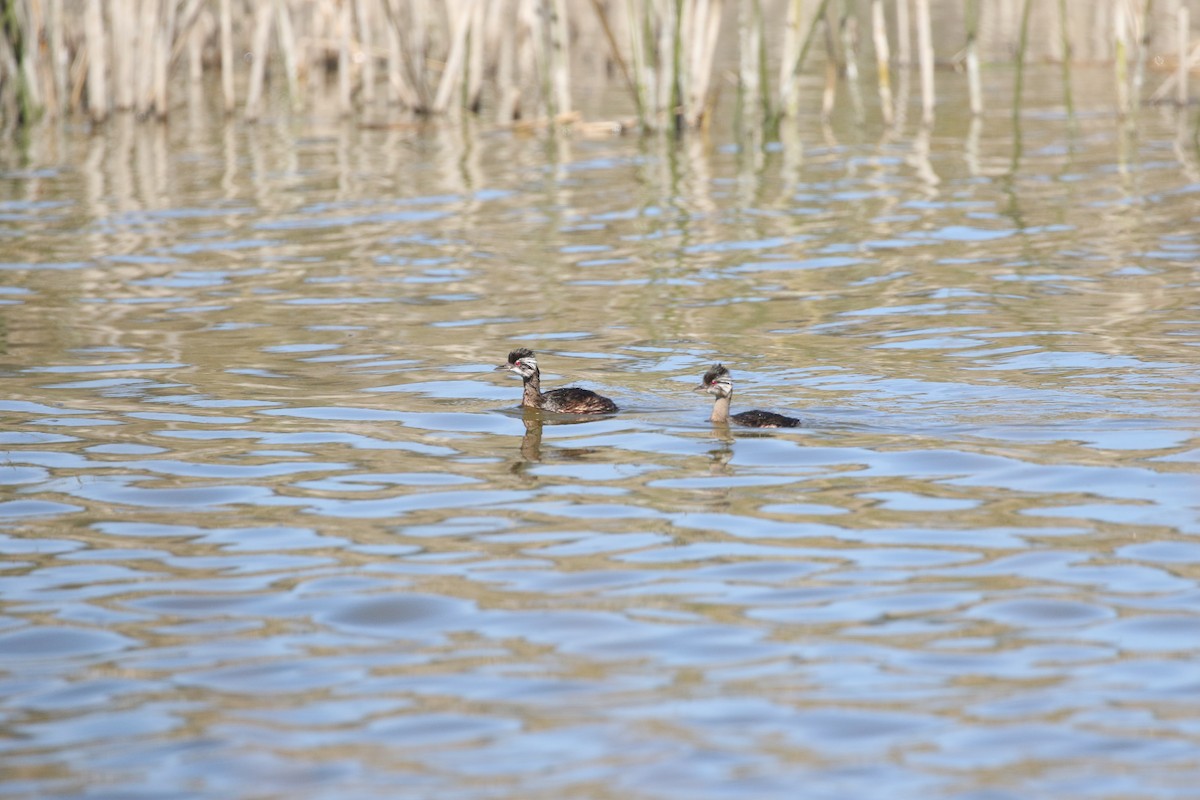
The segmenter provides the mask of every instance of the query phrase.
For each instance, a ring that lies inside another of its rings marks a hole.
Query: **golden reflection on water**
[[[971,791],[1087,797],[1194,786],[1196,735],[1188,725],[1200,522],[1196,506],[1195,151],[1152,109],[1130,139],[1102,112],[1081,114],[1074,135],[1044,97],[1045,114],[1027,118],[1017,154],[1006,118],[970,121],[947,110],[933,129],[882,134],[850,116],[786,131],[778,146],[742,153],[721,140],[531,140],[468,122],[427,129],[362,130],[338,124],[230,126],[194,107],[178,128],[115,122],[89,137],[60,133],[33,141],[5,183],[6,253],[0,273],[4,381],[0,511],[0,640],[6,784],[19,795],[68,795],[94,785],[229,797],[254,791],[357,795],[405,781],[417,794],[791,796],[798,781],[844,795],[956,796]],[[547,387],[580,384],[611,394],[625,411],[609,419],[565,420],[516,409],[520,388],[490,369],[513,346],[538,349]],[[718,359],[737,372],[736,408],[769,408],[805,418],[797,432],[712,427],[694,381]]]

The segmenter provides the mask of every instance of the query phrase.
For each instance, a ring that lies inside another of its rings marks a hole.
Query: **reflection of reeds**
[[[972,113],[982,114],[981,60],[1017,51],[1019,60],[1038,58],[1029,14],[1058,15],[1058,27],[1034,23],[1038,47],[1063,61],[1064,98],[1071,109],[1068,30],[1077,31],[1087,59],[1110,58],[1116,73],[1115,106],[1126,116],[1140,103],[1152,53],[1151,31],[1164,32],[1178,66],[1150,98],[1187,103],[1187,70],[1200,59],[1200,48],[1192,47],[1188,3],[1155,4],[1150,0],[1121,0],[1097,6],[1093,0],[1059,0],[1053,5],[1021,0],[982,4],[979,0],[607,0],[7,0],[0,4],[0,104],[9,127],[28,124],[38,117],[85,113],[98,123],[114,112],[131,112],[143,119],[165,119],[172,109],[171,91],[184,81],[198,87],[211,70],[219,74],[224,111],[258,119],[282,95],[294,110],[303,108],[327,86],[340,114],[446,114],[487,110],[503,123],[534,119],[536,126],[574,118],[574,103],[607,71],[625,84],[639,125],[645,131],[704,127],[711,118],[717,61],[737,64],[740,130],[762,129],[803,112],[799,80],[816,35],[824,33],[823,112],[831,114],[839,80],[847,79],[858,112],[856,74],[861,40],[873,47],[881,109],[885,123],[892,118],[892,66],[918,65],[924,122],[932,121],[936,104],[935,49],[958,51],[952,26],[934,27],[952,11],[965,17],[965,58]],[[768,52],[778,59],[778,72],[768,73]]]

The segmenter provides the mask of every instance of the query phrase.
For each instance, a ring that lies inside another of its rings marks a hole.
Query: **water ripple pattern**
[[[0,793],[8,797],[740,797],[889,798],[1192,797],[1200,777],[1196,658],[1200,655],[1200,172],[1167,118],[1147,113],[1132,143],[1105,114],[1029,119],[1016,171],[1010,127],[942,117],[930,140],[868,138],[849,118],[756,154],[720,142],[563,138],[554,147],[503,131],[231,127],[201,115],[185,124],[122,126],[35,143],[20,170],[6,158],[0,300]],[[544,388],[581,384],[615,399],[621,414],[581,419],[519,411],[520,381],[493,369],[516,346],[537,350]],[[763,408],[801,417],[802,428],[770,431],[715,427],[694,385],[719,360],[735,377],[734,411]]]

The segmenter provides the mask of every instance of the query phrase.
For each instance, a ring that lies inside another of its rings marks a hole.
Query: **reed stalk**
[[[496,24],[501,33],[498,38],[499,48],[496,76],[496,120],[502,124],[511,123],[516,117],[519,101],[520,91],[517,84],[516,63],[516,40],[520,33],[516,26],[515,5],[505,2],[495,4],[493,10],[497,16]],[[510,12],[510,5],[514,10]]]
[[[18,18],[20,12],[18,8],[17,0],[3,0],[0,4],[0,27],[3,37],[0,47],[0,75],[10,76],[15,84],[15,91],[4,98],[5,130],[12,124],[18,126],[26,125],[29,106],[28,89],[21,64],[24,59],[25,39],[25,27]]]
[[[137,0],[109,0],[109,15],[113,41],[122,44],[112,48],[113,108],[118,111],[126,111],[135,108],[136,80],[135,61],[137,57],[137,32],[132,23],[138,18]]]
[[[635,85],[626,61],[621,53],[617,38],[607,12],[601,0],[590,0],[594,12],[601,25],[602,30],[610,49],[610,53],[632,95],[636,95]],[[505,46],[502,39],[501,47]]]
[[[572,108],[570,85],[570,68],[569,35],[565,0],[549,0],[548,8],[550,15],[548,22],[550,55],[548,59],[551,71],[551,83],[554,99],[554,111],[549,115],[552,119],[570,112]]]
[[[134,41],[133,61],[142,68],[134,68],[135,83],[133,102],[134,111],[140,118],[148,115],[153,94],[154,75],[155,69],[154,47],[159,9],[157,0],[141,0],[139,10],[135,18],[139,23]],[[114,43],[114,52],[122,50],[121,43],[117,39]]]
[[[826,57],[824,67],[824,80],[820,113],[821,119],[826,122],[831,118],[836,98],[838,75],[838,54],[834,36],[834,26],[830,18],[832,12],[827,9],[825,18],[823,22],[824,41],[826,50]]]
[[[1061,43],[1064,96],[1064,103],[1069,117],[1074,119],[1074,112],[1071,70],[1072,54],[1073,50],[1069,33],[1069,27],[1066,0],[1058,0]]]
[[[253,36],[252,57],[246,103],[244,114],[247,121],[255,121],[260,117],[270,34],[273,23],[275,4],[270,1],[259,5],[257,9]]]
[[[978,0],[966,0],[965,14],[966,28],[966,35],[965,58],[968,83],[969,102],[972,115],[977,116],[983,114],[983,100],[977,42],[979,13],[978,8]]]
[[[799,112],[799,84],[794,67],[797,61],[801,41],[800,37],[803,14],[803,0],[787,0],[785,24],[782,36],[778,97],[778,115],[795,118]],[[873,0],[876,5],[883,0]]]
[[[447,111],[454,90],[459,82],[459,77],[464,67],[473,13],[458,13],[456,17],[456,22],[451,42],[451,46],[431,110],[435,113],[443,113]],[[473,6],[479,0],[464,0],[468,11],[473,12]]]
[[[178,6],[174,3],[167,3],[164,15],[160,15],[153,42],[153,59],[154,67],[152,100],[147,104],[153,107],[155,117],[160,121],[166,120],[169,112],[168,91],[168,79],[171,65],[172,41],[176,28]]]
[[[791,64],[784,63],[781,77],[786,74],[789,80],[795,80],[799,74],[807,57],[818,28],[822,25],[826,17],[829,0],[820,0],[820,4],[815,10],[805,37]],[[782,79],[781,85],[786,82]]]
[[[403,19],[395,5],[400,0],[382,0],[382,9],[386,18],[388,81],[393,101],[417,113],[423,113],[428,109],[427,93],[424,82],[417,79],[424,73],[414,69],[414,60],[423,54],[423,40],[424,26],[417,15],[420,7],[417,3],[403,3],[406,14]]]
[[[358,48],[361,55],[360,85],[363,104],[368,107],[374,105],[376,86],[375,30],[374,10],[376,3],[372,0],[356,0],[354,11],[357,23]]]
[[[646,18],[647,8],[645,3],[639,3],[635,0],[627,0],[627,14],[630,44],[630,58],[632,70],[633,96],[640,124],[644,130],[653,130],[657,128],[651,104],[646,47]]]
[[[1188,87],[1189,59],[1188,50],[1190,35],[1190,13],[1187,5],[1181,3],[1177,11],[1177,34],[1178,62],[1176,74],[1176,104],[1181,108],[1185,108],[1188,103]]]
[[[53,91],[46,96],[53,99],[47,111],[54,116],[65,112],[67,108],[68,74],[67,68],[69,56],[65,45],[64,30],[63,0],[50,0],[47,18],[47,38]]]
[[[690,94],[690,62],[684,63],[684,27],[688,27],[690,33],[694,8],[693,3],[686,0],[668,0],[668,6],[671,12],[672,32],[669,54],[670,63],[669,96],[670,117],[676,136],[682,133],[686,123],[685,97]]]
[[[219,21],[221,64],[221,79],[223,103],[223,107],[226,114],[232,114],[236,104],[236,100],[234,84],[234,62],[232,36],[232,19],[231,0],[220,0],[219,9]]]
[[[1018,44],[1015,56],[1016,68],[1014,83],[1013,118],[1014,126],[1017,126],[1020,116],[1025,69],[1026,55],[1028,44],[1028,31],[1032,0],[1024,0],[1020,19]]]
[[[858,61],[860,41],[857,16],[843,15],[839,22],[838,28],[840,35],[840,51],[842,55],[842,63],[847,83],[852,84],[857,83],[859,79],[859,72]]]
[[[685,41],[691,42],[691,56],[689,60],[689,93],[686,99],[686,124],[692,128],[708,122],[709,90],[717,40],[719,34],[722,5],[721,0],[697,0],[692,18],[692,32]]]
[[[347,0],[343,0],[338,5],[337,27],[338,35],[337,82],[338,111],[342,117],[348,117],[353,110],[353,63],[352,50],[353,18],[353,5]]]
[[[203,79],[204,67],[204,40],[203,33],[198,26],[185,36],[185,50],[187,57],[187,72],[192,90],[198,89]]]
[[[912,64],[911,41],[912,42],[909,0],[896,0],[897,48],[897,61],[899,65],[907,67]]]
[[[471,32],[469,38],[468,57],[463,86],[463,106],[475,114],[480,111],[485,62],[488,10],[485,3],[476,3],[473,12]],[[367,78],[364,72],[364,83]]]
[[[863,106],[858,64],[860,43],[858,16],[844,15],[840,23],[841,45],[847,87],[855,113],[855,118],[861,121],[863,117]]]
[[[1151,23],[1154,4],[1154,0],[1142,0],[1144,4],[1142,18],[1137,21],[1138,26],[1137,47],[1133,73],[1131,79],[1131,101],[1135,106],[1140,103],[1145,77],[1145,70],[1147,55],[1152,39],[1153,27]]]
[[[107,118],[109,107],[107,80],[107,39],[104,28],[101,0],[88,0],[85,9],[85,36],[87,44],[88,69],[87,74],[87,91],[89,115],[94,122],[102,122]]]
[[[760,0],[741,0],[738,12],[739,54],[739,100],[738,111],[740,123],[739,128],[744,131],[759,117],[751,112],[758,104],[762,95],[759,66],[757,58],[761,48],[762,20]]]
[[[873,45],[875,52],[881,115],[885,125],[890,126],[893,121],[893,101],[891,87],[890,64],[890,53],[885,12],[882,0],[872,0],[871,8]]]
[[[212,55],[219,56],[223,105],[231,113],[239,102],[241,53],[250,53],[244,99],[247,119],[263,115],[271,69],[281,69],[294,108],[302,107],[306,82],[314,96],[332,83],[340,113],[377,109],[381,103],[415,113],[495,110],[496,120],[555,119],[572,108],[572,47],[606,47],[632,97],[643,130],[697,128],[709,124],[717,46],[725,16],[736,21],[737,64],[739,129],[755,131],[801,113],[800,75],[819,30],[829,53],[821,112],[831,115],[843,69],[851,103],[861,112],[861,88],[858,83],[859,25],[871,24],[881,115],[890,127],[905,113],[898,95],[910,76],[920,74],[923,122],[931,123],[936,103],[931,0],[894,0],[894,11],[882,0],[819,0],[740,0],[730,9],[723,0],[0,0],[5,120],[25,125],[41,112],[62,116],[83,109],[98,122],[115,110],[133,110],[141,118],[163,118],[170,110],[170,91],[182,79],[196,90]],[[1163,10],[1151,0],[1114,0],[1098,7],[1112,10],[1112,17],[1096,16],[1096,30],[1113,43],[1118,110],[1126,117],[1137,107],[1150,64],[1154,14]],[[1170,11],[1178,30],[1165,49],[1179,52],[1179,64],[1150,97],[1184,104],[1188,100],[1187,70],[1200,56],[1187,39],[1192,0],[1172,0]],[[980,63],[984,55],[984,6],[981,0],[961,0],[965,14],[967,87],[973,116],[984,112]],[[1032,0],[1007,0],[998,4],[1007,30],[1021,25],[1014,88],[1017,114],[1036,32],[1030,33]],[[1089,10],[1084,2],[1057,1],[1061,41],[1064,103],[1073,116],[1071,31]],[[778,74],[766,75],[768,50],[779,53]],[[892,58],[905,67],[914,60],[920,69],[893,74]],[[888,23],[895,25],[895,43],[889,39]],[[327,70],[330,84],[314,78]]]
[[[1114,25],[1115,47],[1116,51],[1114,64],[1118,114],[1123,117],[1129,115],[1129,88],[1128,69],[1129,47],[1128,43],[1129,29],[1128,14],[1126,8],[1126,0],[1118,0],[1115,5],[1115,18]]]
[[[919,66],[921,81],[922,109],[922,123],[927,126],[932,124],[934,117],[935,96],[934,79],[934,54],[932,42],[932,32],[929,0],[915,0],[916,6],[918,49]]]
[[[279,46],[284,65],[284,73],[287,83],[290,101],[295,108],[301,102],[299,68],[295,30],[292,22],[290,9],[286,0],[274,0],[275,6],[275,14]]]
[[[526,80],[536,86],[541,79],[541,71],[539,64],[540,25],[536,7],[537,0],[519,0],[518,15],[518,28],[521,32],[517,54],[517,68],[520,75],[527,76]],[[521,108],[518,116],[524,116],[529,111],[536,115],[539,107],[534,102],[529,109]],[[539,98],[545,95],[537,94]]]
[[[654,111],[656,117],[663,122],[674,118],[674,100],[676,94],[678,63],[674,57],[676,50],[674,44],[678,39],[678,30],[676,20],[676,0],[654,0],[655,10],[654,16],[658,19],[658,43],[655,50],[654,59],[656,66],[655,77],[659,79],[655,91],[656,107]]]

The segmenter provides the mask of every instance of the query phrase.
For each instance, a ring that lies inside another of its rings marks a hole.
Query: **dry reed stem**
[[[137,0],[111,0],[109,7],[112,38],[115,45],[112,51],[113,108],[121,112],[135,107],[136,78],[134,64],[137,54],[137,36],[132,24],[137,18],[136,4]]]
[[[1177,32],[1178,62],[1176,77],[1176,104],[1181,108],[1186,107],[1188,100],[1188,74],[1189,62],[1188,49],[1190,29],[1190,13],[1187,5],[1181,4],[1177,11]],[[1200,52],[1199,47],[1196,52]]]
[[[134,70],[135,85],[134,90],[133,107],[138,116],[145,116],[148,112],[153,90],[154,70],[153,44],[155,39],[158,20],[158,0],[141,0],[139,10],[134,18],[138,23],[134,44],[133,61],[141,67]],[[122,42],[114,41],[114,50],[125,50]]]
[[[689,124],[695,126],[707,119],[710,103],[709,94],[719,32],[723,4],[722,0],[702,0],[703,13],[697,16],[695,46],[698,51],[693,61],[691,112]]]
[[[759,0],[740,0],[738,17],[739,35],[739,104],[743,130],[751,124],[750,120],[754,118],[751,110],[757,102],[760,94],[758,63],[756,57],[761,47],[762,18]]]
[[[643,129],[701,127],[710,119],[715,51],[722,29],[722,0],[15,0],[21,29],[8,44],[10,66],[35,110],[64,115],[84,106],[96,121],[118,108],[160,118],[168,113],[174,65],[187,58],[186,80],[199,84],[209,52],[220,54],[221,89],[227,111],[235,108],[239,53],[251,52],[245,102],[248,119],[262,115],[271,58],[279,58],[293,105],[303,102],[301,81],[323,68],[336,73],[336,96],[340,113],[351,114],[360,93],[365,110],[378,105],[379,82],[386,81],[386,103],[419,112],[479,111],[485,101],[495,106],[496,119],[510,121],[524,113],[551,119],[572,109],[571,31],[583,33],[576,47],[596,47],[601,35],[634,99]],[[741,130],[800,113],[800,74],[819,24],[834,66],[844,66],[851,100],[859,109],[856,26],[868,19],[853,14],[870,10],[881,110],[887,124],[904,113],[893,94],[886,0],[842,0],[840,27],[828,0],[739,0],[736,7]],[[1150,52],[1153,0],[1117,0],[1097,6],[1104,14],[1094,15],[1096,31],[1114,43],[1118,109],[1126,116],[1137,106]],[[924,122],[932,121],[935,101],[930,0],[895,0],[896,62],[919,61]],[[1190,0],[1173,0],[1170,11],[1178,30],[1170,48],[1180,52],[1178,67],[1151,97],[1187,102],[1186,71],[1200,54],[1189,50]],[[982,114],[980,0],[962,0],[966,6],[966,69],[972,114]],[[1081,22],[1066,0],[1057,0],[1062,42],[1064,95],[1071,110],[1069,25]],[[993,6],[1011,31],[1018,13],[1028,16],[1032,0],[1007,0]],[[779,51],[778,94],[768,97],[765,52]],[[838,75],[828,73],[822,112],[831,113]],[[775,10],[780,12],[781,31],[767,30]],[[589,38],[585,15],[602,23]],[[314,95],[326,84],[308,80]],[[910,53],[913,24],[918,54]]]
[[[109,106],[107,84],[107,42],[104,29],[101,0],[88,0],[85,10],[85,34],[88,47],[87,52],[88,56],[87,89],[89,113],[93,121],[100,122],[107,118]]]
[[[897,42],[897,63],[902,66],[907,67],[912,64],[911,44],[911,29],[909,0],[896,0]]]
[[[280,49],[284,64],[284,72],[288,87],[289,98],[294,108],[299,106],[301,101],[299,80],[299,62],[297,56],[297,47],[295,29],[291,19],[291,13],[286,0],[274,0],[277,32]]]
[[[517,51],[517,70],[518,80],[524,80],[536,87],[540,79],[538,44],[540,29],[535,4],[536,0],[519,0],[518,12],[518,28],[520,32],[519,45]],[[528,109],[522,106],[518,107],[517,117],[523,117],[528,113],[537,114],[541,110],[538,103],[531,103]],[[518,104],[522,97],[518,96]],[[542,95],[538,94],[539,101]]]
[[[918,55],[921,83],[922,109],[922,124],[927,125],[933,124],[934,116],[935,97],[934,78],[934,57],[929,0],[915,0],[916,4]]]
[[[68,74],[67,69],[69,56],[65,44],[64,29],[63,0],[50,0],[48,19],[49,36],[48,42],[54,92],[55,104],[50,110],[51,114],[65,113],[67,108]]]
[[[352,64],[351,41],[353,30],[353,7],[347,0],[343,0],[338,4],[337,15],[338,45],[337,75],[338,81],[338,108],[340,116],[347,117],[353,110],[352,94],[353,88],[353,69]]]
[[[1130,14],[1137,24],[1138,34],[1136,38],[1137,48],[1134,69],[1131,79],[1131,93],[1132,103],[1136,105],[1140,100],[1144,83],[1147,54],[1151,43],[1153,28],[1151,24],[1151,16],[1153,8],[1153,0],[1140,0],[1143,4],[1143,12],[1140,20],[1133,16],[1131,8]]]
[[[23,47],[20,68],[22,79],[26,86],[28,110],[35,115],[45,106],[44,94],[41,83],[42,69],[40,65],[41,59],[41,35],[44,30],[44,22],[42,18],[40,2],[32,2],[27,6],[28,20],[28,35],[29,46]]]
[[[449,54],[438,87],[432,109],[433,113],[444,113],[449,107],[451,97],[465,63],[468,39],[473,19],[473,7],[479,0],[463,0],[468,13],[458,13]]]
[[[891,89],[890,66],[890,53],[885,13],[882,0],[872,0],[871,8],[873,41],[876,57],[877,73],[881,113],[884,124],[890,126],[893,120],[893,102]]]
[[[422,25],[412,22],[412,14],[405,20],[400,19],[398,10],[392,5],[397,0],[382,0],[384,14],[387,20],[388,46],[387,50],[388,78],[393,100],[414,111],[423,112],[428,106],[424,83],[418,85],[412,65],[416,53],[423,53]],[[407,35],[407,41],[401,37],[401,30]],[[404,7],[409,8],[414,4],[406,3]]]
[[[1062,67],[1064,98],[1064,102],[1067,112],[1073,123],[1074,117],[1074,110],[1071,83],[1071,74],[1072,48],[1070,36],[1066,0],[1059,0],[1059,13],[1060,33],[1062,52]]]
[[[496,26],[504,33],[499,38],[499,49],[496,72],[496,120],[502,124],[508,123],[515,119],[518,107],[520,91],[517,84],[516,61],[516,40],[519,32],[516,26],[516,5],[505,2],[496,4],[500,16]]]
[[[821,0],[812,17],[805,37],[798,51],[795,55],[793,63],[783,65],[789,81],[794,80],[801,70],[818,29],[823,23],[826,17],[829,0]],[[785,73],[781,72],[781,84],[787,83],[782,78]],[[795,113],[799,113],[797,108]]]
[[[375,98],[376,76],[376,63],[375,58],[374,35],[375,26],[373,16],[374,3],[367,0],[356,0],[355,14],[358,24],[357,28],[358,36],[359,50],[362,57],[361,66],[361,90],[363,103],[367,106],[373,105]]]
[[[480,107],[484,74],[485,69],[488,8],[485,6],[493,4],[476,3],[472,15],[471,32],[469,38],[468,56],[463,87],[463,106],[473,112],[478,112]]]
[[[779,108],[778,113],[787,117],[796,117],[799,112],[799,88],[795,66],[798,60],[803,6],[804,0],[788,0],[786,9],[785,24],[782,36],[778,96]]]
[[[572,109],[570,82],[570,68],[569,35],[565,0],[550,0],[549,10],[550,16],[548,20],[550,54],[549,61],[551,68],[551,81],[554,97],[554,115],[569,113]]]
[[[838,54],[833,32],[834,26],[830,18],[832,11],[827,9],[825,17],[823,21],[824,41],[826,49],[826,56],[824,70],[824,82],[822,94],[820,114],[823,121],[827,121],[831,118],[836,99],[836,95],[838,76]]]
[[[1014,83],[1013,118],[1015,127],[1019,119],[1021,109],[1026,55],[1028,43],[1028,32],[1032,0],[1024,0],[1023,8],[1020,21],[1018,45],[1016,55],[1016,71]]]
[[[153,108],[156,118],[164,121],[169,113],[168,96],[168,79],[171,62],[172,40],[175,30],[177,5],[171,1],[166,7],[166,14],[159,17],[151,45],[153,49],[153,73],[152,96],[146,104]]]
[[[647,62],[645,46],[645,19],[646,7],[644,3],[638,5],[637,0],[627,0],[627,15],[630,43],[630,59],[631,63],[634,99],[640,124],[647,130],[653,130],[657,127],[651,110],[649,85],[647,81]]]
[[[224,110],[227,115],[232,113],[236,104],[236,100],[234,84],[234,62],[232,38],[232,23],[231,0],[220,0],[219,13],[220,46],[221,60],[221,79],[223,103]]]
[[[978,0],[966,0],[966,52],[965,56],[968,84],[969,104],[972,115],[977,116],[983,114],[983,99],[978,52],[978,18],[979,7]]]
[[[256,121],[260,115],[266,64],[268,55],[269,39],[273,21],[275,5],[271,1],[259,5],[257,9],[251,51],[252,57],[245,109],[245,118],[249,121]]]
[[[1127,11],[1126,0],[1117,0],[1115,10],[1114,32],[1116,53],[1114,66],[1118,113],[1123,117],[1128,115],[1129,111],[1128,49],[1129,23]]]

